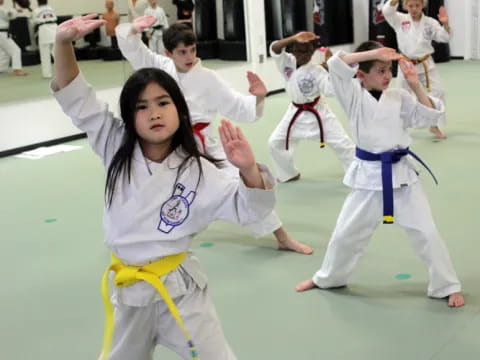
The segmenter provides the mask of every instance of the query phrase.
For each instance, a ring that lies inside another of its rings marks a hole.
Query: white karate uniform
[[[153,67],[161,69],[170,74],[178,83],[183,93],[189,108],[192,125],[199,123],[211,123],[215,120],[217,113],[234,121],[248,123],[254,122],[263,115],[264,102],[256,106],[256,96],[250,95],[244,95],[234,90],[213,71],[202,66],[201,60],[197,59],[196,65],[189,71],[185,73],[178,72],[172,59],[152,52],[143,43],[139,35],[130,35],[131,24],[125,23],[116,27],[116,31],[119,47],[123,55],[130,63],[135,70],[146,67]],[[196,135],[200,150],[217,159],[226,159],[222,145],[214,134],[213,126],[208,126],[200,131],[205,141],[205,149]],[[257,223],[246,226],[255,236],[260,237],[269,234],[281,227],[282,223],[276,214],[273,212],[264,219]],[[234,167],[227,161],[224,170],[234,177],[239,177],[238,169]]]
[[[150,6],[145,9],[144,14],[145,16],[148,15],[156,17],[157,21],[147,30],[151,35],[151,39],[149,39],[149,47],[152,52],[159,54],[165,54],[165,50],[162,37],[163,37],[163,33],[168,27],[168,20],[166,15],[162,7],[158,6],[155,9]],[[157,26],[162,26],[162,29],[153,29]]]
[[[389,89],[384,91],[378,101],[366,90],[362,87],[358,79],[352,79],[359,67],[347,65],[340,57],[341,52],[330,59],[328,63],[333,86],[338,100],[348,116],[354,140],[358,147],[372,153],[380,153],[409,147],[412,141],[407,129],[428,127],[435,123],[443,111],[443,104],[437,99],[431,97],[436,109],[428,108],[417,102],[410,93],[402,89]],[[383,205],[381,165],[381,161],[366,161],[356,158],[345,175],[344,183],[352,189],[343,206],[331,239],[329,243],[321,269],[314,275],[313,280],[318,287],[327,288],[346,285],[358,260],[363,253],[375,229],[382,220]],[[394,193],[394,210],[395,222],[405,229],[416,253],[428,265],[429,279],[428,296],[442,298],[461,289],[447,250],[436,228],[429,205],[418,177],[417,172],[410,160],[406,156],[392,166],[392,173]]]
[[[166,256],[188,251],[194,236],[216,220],[223,220],[238,224],[246,224],[264,216],[272,211],[275,199],[272,189],[274,179],[265,167],[261,165],[261,173],[268,190],[247,188],[240,179],[233,179],[202,158],[203,175],[199,182],[199,170],[196,160],[190,160],[178,176],[178,169],[184,158],[182,150],[178,149],[171,154],[160,164],[146,160],[137,142],[132,158],[130,183],[126,177],[119,178],[111,206],[105,209],[104,220],[105,244],[126,265],[142,266]],[[130,286],[115,289],[112,301],[115,306],[115,329],[112,349],[109,360],[151,359],[155,344],[162,344],[175,351],[185,359],[190,359],[190,354],[184,337],[165,305],[153,287],[143,281]],[[195,257],[188,256],[178,268],[163,278],[164,283],[177,306],[185,324],[197,348],[199,359],[234,360],[235,356],[225,339],[213,305],[209,297],[206,277]],[[60,90],[53,84],[54,95],[65,113],[72,118],[74,125],[87,133],[90,144],[107,169],[121,143],[124,132],[123,121],[113,117],[106,104],[96,98],[95,92],[80,73],[68,86]]]
[[[9,24],[10,20],[17,17],[17,11],[11,8],[7,8],[0,4],[0,72],[7,71],[10,65],[10,58],[13,70],[18,70],[22,69],[21,54],[21,50],[11,37],[9,37],[7,32],[9,28]]]
[[[441,25],[436,19],[423,15],[420,21],[414,21],[410,15],[405,13],[397,12],[398,4],[394,7],[390,5],[390,0],[383,6],[383,13],[387,22],[395,31],[400,52],[409,58],[417,60],[434,53],[434,49],[432,45],[432,41],[443,42],[448,42],[451,36]],[[431,95],[438,98],[445,103],[445,94],[432,56],[429,56],[426,62],[429,78]],[[426,78],[424,64],[420,63],[414,66],[419,75],[419,79],[426,89]],[[401,71],[398,72],[399,76],[400,86],[405,89],[410,91],[410,88]],[[444,126],[446,121],[444,113],[438,121],[438,125]]]
[[[134,5],[132,0],[128,0],[128,16],[129,22],[130,22],[139,17],[143,15],[145,10],[149,5],[148,1],[146,0],[137,0]]]
[[[33,10],[32,19],[35,26],[38,26],[38,39],[42,71],[42,76],[45,78],[52,78],[52,69],[51,58],[54,54],[54,50],[55,36],[57,27],[56,20],[57,22],[57,17],[51,7],[47,5],[43,5]]]
[[[286,149],[286,141],[288,128],[293,117],[298,109],[292,103],[298,104],[311,103],[319,96],[334,96],[328,73],[313,57],[309,63],[297,68],[296,57],[282,49],[281,54],[277,54],[271,49],[275,42],[270,46],[270,54],[275,60],[278,68],[285,80],[285,89],[292,102],[289,106],[284,116],[273,132],[269,139],[269,148],[277,173],[277,178],[282,182],[290,179],[299,174],[299,170],[295,167],[293,156],[296,145],[303,139],[313,140],[320,144],[320,129],[317,119],[313,113],[306,111],[300,113],[291,129],[289,139],[289,150]],[[346,170],[353,160],[355,147],[352,141],[345,132],[342,126],[328,106],[321,98],[315,107],[320,116],[323,127],[325,143],[332,148]]]

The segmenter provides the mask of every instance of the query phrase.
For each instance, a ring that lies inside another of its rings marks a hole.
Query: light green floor
[[[310,277],[319,267],[337,216],[348,190],[341,184],[342,170],[330,149],[321,151],[315,143],[302,143],[295,157],[303,178],[299,182],[278,186],[278,211],[288,231],[298,239],[314,247],[315,255],[307,256],[275,251],[273,237],[255,241],[245,230],[223,223],[214,224],[194,241],[194,248],[209,276],[211,290],[227,336],[239,359],[256,360],[326,359],[341,360],[445,360],[449,359],[476,360],[480,359],[480,267],[479,262],[480,240],[476,226],[480,212],[480,116],[476,107],[479,101],[480,62],[457,62],[439,65],[439,69],[448,92],[448,140],[435,143],[426,131],[413,131],[414,150],[426,160],[440,180],[440,186],[436,187],[428,175],[421,176],[439,228],[448,246],[465,291],[467,304],[463,309],[450,310],[443,301],[426,298],[426,268],[413,253],[404,233],[396,226],[381,226],[376,233],[348,288],[335,291],[314,290],[300,295],[293,290],[296,283]],[[75,360],[96,359],[103,329],[103,313],[99,292],[100,276],[108,261],[108,254],[103,245],[101,224],[104,171],[85,141],[75,141],[84,149],[35,161],[12,158],[0,158],[0,230],[0,272],[4,278],[0,293],[0,359]],[[287,97],[282,94],[268,99],[265,118],[261,122],[243,127],[260,161],[269,163],[266,142],[287,104]],[[179,357],[159,348],[155,359],[173,360]],[[410,280],[396,280],[396,274],[411,274]],[[331,106],[344,122],[344,117],[335,103]],[[201,247],[206,242],[214,243],[212,247]]]
[[[26,66],[23,70],[30,74],[27,76],[13,76],[9,73],[5,72],[0,74],[0,104],[5,102],[26,100],[49,97],[50,95],[49,85],[50,80],[42,78],[40,65]],[[97,90],[114,87],[118,87],[122,85],[133,70],[127,61],[114,61],[90,60],[79,62],[80,67],[88,80]],[[240,62],[232,61],[224,61],[223,60],[206,60],[202,63],[212,69],[233,65]]]

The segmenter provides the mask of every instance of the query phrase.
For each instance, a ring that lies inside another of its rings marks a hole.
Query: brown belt
[[[409,61],[413,64],[416,65],[421,63],[423,66],[425,72],[426,80],[426,88],[429,93],[431,90],[429,73],[428,68],[427,61],[430,56],[431,55],[427,55],[419,59],[411,59],[407,57],[404,54],[405,59]]]

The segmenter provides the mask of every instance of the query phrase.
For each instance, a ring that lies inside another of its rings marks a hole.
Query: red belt
[[[193,125],[192,128],[194,135],[198,137],[201,143],[203,152],[205,155],[206,151],[205,137],[201,131],[210,125],[210,123],[204,122],[198,122]]]
[[[289,143],[290,133],[293,126],[295,122],[299,116],[302,112],[307,111],[313,113],[317,119],[320,131],[320,147],[325,147],[324,134],[323,126],[321,118],[316,108],[315,107],[318,103],[320,99],[320,96],[310,103],[300,104],[291,103],[297,108],[297,110],[289,124],[287,132],[286,141],[286,150],[289,150]]]

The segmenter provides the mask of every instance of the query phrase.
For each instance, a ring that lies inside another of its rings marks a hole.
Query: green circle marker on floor
[[[395,276],[396,279],[401,280],[406,280],[411,278],[411,275],[409,274],[404,273],[400,273]]]
[[[200,243],[200,247],[212,247],[214,244],[211,242],[205,242],[201,244]]]
[[[52,223],[57,221],[57,219],[52,219],[54,218],[50,219],[47,219],[43,222],[48,223]]]

